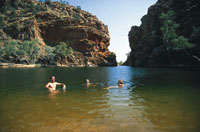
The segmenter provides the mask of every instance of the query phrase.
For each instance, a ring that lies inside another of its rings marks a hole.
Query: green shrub
[[[15,18],[17,14],[16,15],[16,10],[17,9],[13,8],[11,10],[10,16],[11,18]]]
[[[200,58],[198,56],[191,54],[186,50],[188,50],[194,47],[195,45],[190,43],[188,40],[188,38],[186,38],[183,36],[181,36],[177,35],[176,30],[179,26],[173,19],[175,14],[174,11],[170,10],[166,13],[161,13],[160,18],[162,20],[163,24],[161,28],[160,28],[162,32],[163,38],[163,43],[165,46],[167,51],[168,57],[172,65],[173,58],[171,58],[170,51],[171,50],[177,51],[181,51],[187,54],[188,55],[192,56],[192,57],[200,62]],[[200,29],[193,29],[193,32],[191,36],[191,40],[192,39],[196,40],[195,39],[200,33]]]
[[[32,41],[24,41],[22,44],[22,49],[24,49],[25,53],[29,58],[29,63],[34,63],[36,60],[37,54],[38,56],[39,48],[36,43],[38,42],[35,40]]]
[[[167,49],[171,48],[175,50],[182,50],[189,49],[193,47],[193,45],[188,42],[188,39],[183,36],[179,36],[176,34],[176,30],[179,26],[179,24],[178,24],[174,21],[173,20],[174,15],[174,11],[171,10],[166,13],[162,13],[160,17],[163,23],[163,27],[162,25],[161,30],[163,34],[163,43],[166,45]]]
[[[195,44],[200,43],[200,38],[199,40],[200,34],[200,27],[196,28],[197,27],[193,27],[193,31],[190,37],[190,40],[195,43]]]
[[[69,55],[69,54],[73,52],[73,49],[66,44],[67,43],[61,42],[56,46],[55,47],[54,53],[57,55],[60,55],[61,57],[65,57]]]
[[[76,6],[76,7],[80,13],[81,7],[82,6]]]
[[[13,56],[16,57],[21,60],[21,59],[25,59],[29,64],[32,64],[36,62],[37,61],[37,57],[39,53],[40,49],[37,44],[38,42],[37,40],[34,40],[30,41],[24,41],[20,44],[16,41],[8,41],[2,42],[5,44],[1,46],[0,47],[0,59],[7,59]],[[73,52],[73,49],[66,44],[67,43],[61,42],[60,41],[59,45],[55,46],[56,47],[51,47],[46,45],[44,50],[42,51],[45,52],[41,55],[47,58],[50,62],[54,59],[55,56],[60,57],[62,61],[65,57],[66,57],[71,53]]]
[[[46,56],[49,61],[50,59],[50,63],[51,61],[55,56],[57,54],[54,53],[55,47],[51,47],[47,45],[45,45],[45,51],[44,55]]]
[[[13,8],[10,3],[6,2],[5,5],[0,8],[0,10],[2,13],[6,13],[6,12],[11,10]]]
[[[16,55],[16,53],[18,49],[18,42],[16,41],[6,41],[4,44],[3,48],[4,52],[3,56],[7,58],[7,57],[11,56]]]
[[[37,18],[37,23],[39,23],[43,21],[41,18]]]
[[[194,47],[194,45],[189,43],[187,38],[186,38],[182,36],[178,36],[178,37],[171,40],[171,42],[173,45],[173,49],[179,51],[177,50],[182,50],[189,49]]]
[[[77,13],[76,12],[73,18],[76,24],[78,24],[78,23],[81,18],[79,14]]]
[[[34,33],[35,31],[34,27],[32,25],[31,27],[31,32]]]
[[[0,28],[3,29],[5,25],[5,19],[4,15],[0,15]]]
[[[118,65],[123,65],[124,62],[121,60],[122,61],[118,62]]]
[[[41,6],[42,5],[35,5],[32,3],[24,3],[24,5],[23,5],[25,10],[33,13],[33,14],[37,14],[39,12],[43,10]]]
[[[1,57],[5,59],[10,57],[11,56],[16,56],[20,59],[26,58],[26,60],[30,63],[35,63],[36,59],[37,56],[39,51],[39,47],[37,45],[37,41],[35,40],[31,41],[25,41],[21,43],[23,44],[20,44],[16,41],[5,41],[3,47],[2,45],[0,50],[1,54]]]
[[[0,59],[1,59],[4,53],[4,50],[2,46],[0,46]]]

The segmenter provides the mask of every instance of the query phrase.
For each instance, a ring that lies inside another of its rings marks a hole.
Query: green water
[[[143,68],[121,67],[100,67],[98,68],[34,68],[26,69],[20,68],[0,69],[0,131],[3,132],[87,132],[200,132],[200,69],[157,69]],[[43,86],[48,82],[51,75],[55,75],[56,81],[65,83],[68,89],[64,92],[61,87],[57,89],[61,92],[55,95],[50,94]],[[104,90],[105,87],[116,85],[118,79],[124,80],[125,84],[123,88]],[[93,83],[97,85],[88,87],[84,84],[87,78]]]

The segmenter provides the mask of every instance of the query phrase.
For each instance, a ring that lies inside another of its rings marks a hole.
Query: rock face
[[[172,66],[169,62],[169,57],[168,59],[167,53],[163,44],[162,35],[160,28],[162,25],[160,18],[160,14],[169,10],[174,10],[175,14],[174,20],[181,26],[178,29],[177,34],[189,38],[190,42],[196,45],[190,52],[200,57],[200,36],[196,39],[192,38],[191,35],[193,31],[193,28],[200,28],[200,14],[199,16],[200,8],[200,1],[196,0],[158,0],[158,2],[154,5],[149,8],[147,15],[144,15],[141,20],[142,24],[138,27],[139,26],[133,26],[129,33],[129,39],[131,51],[124,65],[137,66]],[[171,54],[173,61],[173,66],[179,65],[185,65],[187,66],[198,65],[199,67],[200,63],[190,56],[175,52]]]
[[[25,1],[19,0],[17,4],[18,8],[16,9],[16,13],[14,18],[7,21],[7,25],[6,29],[3,29],[3,33],[2,39],[9,38],[17,40],[33,40],[37,39],[40,44],[40,48],[42,48],[46,45],[53,47],[57,45],[61,42],[65,42],[68,46],[72,47],[74,52],[67,57],[63,60],[55,59],[56,65],[79,66],[117,66],[116,58],[115,54],[109,51],[108,47],[110,43],[110,39],[108,29],[108,27],[101,22],[97,17],[87,12],[73,6],[56,2],[39,2],[32,0],[27,0]],[[38,57],[38,63],[47,64],[48,60],[43,57]],[[15,1],[10,0],[5,0],[1,2],[1,5],[4,5],[8,2],[15,5]],[[27,3],[31,4],[31,9],[33,6],[33,10],[29,10],[30,7],[26,9]],[[25,10],[21,9],[25,7]]]

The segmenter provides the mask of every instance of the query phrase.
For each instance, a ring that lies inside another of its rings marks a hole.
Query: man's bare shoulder
[[[52,82],[49,82],[45,85],[48,85]]]

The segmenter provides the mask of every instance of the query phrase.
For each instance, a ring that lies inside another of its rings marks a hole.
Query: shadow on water
[[[54,132],[59,131],[128,131],[148,131],[157,132],[155,131],[185,132],[189,131],[194,132],[200,130],[198,123],[200,120],[200,114],[199,83],[200,74],[199,70],[175,69],[164,69],[136,68],[123,66],[121,67],[105,67],[83,68],[45,68],[15,69],[0,69],[0,117],[0,131],[50,131]],[[50,94],[44,87],[51,75],[55,76],[57,81],[67,84],[67,91],[63,91],[61,87],[58,87],[59,94]],[[118,88],[105,90],[104,88],[110,86],[116,86],[119,79],[123,80],[125,84],[122,88]],[[91,83],[96,84],[87,87],[85,83],[85,79],[89,79]]]

